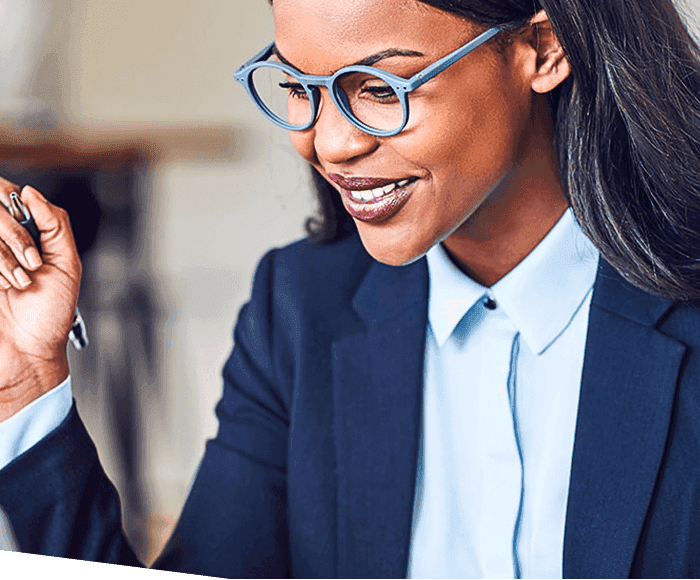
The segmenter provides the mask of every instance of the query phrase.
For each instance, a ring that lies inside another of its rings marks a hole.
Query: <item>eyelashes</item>
[[[396,102],[397,96],[393,89],[389,85],[383,84],[364,86],[358,91],[358,94],[368,96],[381,103],[385,103]],[[278,86],[288,92],[288,96],[292,98],[297,98],[308,99],[308,96],[304,88],[300,83],[282,82]]]
[[[307,100],[308,96],[302,85],[298,83],[282,82],[284,83],[279,83],[279,87],[288,91],[289,96],[293,98],[303,98]]]

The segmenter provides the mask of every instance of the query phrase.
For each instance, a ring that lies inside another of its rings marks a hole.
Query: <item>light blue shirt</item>
[[[598,252],[580,230],[569,210],[536,248],[518,266],[489,290],[460,272],[439,245],[427,252],[430,281],[425,366],[423,423],[408,577],[562,577],[563,536],[575,424],[591,294],[598,264]],[[70,410],[72,397],[70,378],[0,425],[0,469],[58,427]],[[497,305],[494,311],[484,307],[484,299],[491,296]]]
[[[475,282],[457,268],[439,244],[427,253],[430,280],[426,347],[422,435],[408,573],[409,577],[561,578],[564,530],[573,444],[590,303],[599,254],[579,228],[569,209],[539,245],[512,271],[489,289]],[[486,308],[485,299],[495,300],[495,309]]]
[[[59,385],[35,400],[10,418],[0,422],[0,469],[4,468],[15,458],[29,449],[61,424],[68,414],[72,404],[71,380],[69,376]]]

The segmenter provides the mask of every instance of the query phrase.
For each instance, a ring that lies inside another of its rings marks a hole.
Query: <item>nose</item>
[[[314,153],[318,160],[330,164],[342,164],[372,152],[378,145],[378,138],[359,129],[346,119],[333,103],[327,91],[323,88],[318,113],[315,124],[309,129],[309,139],[313,140]]]

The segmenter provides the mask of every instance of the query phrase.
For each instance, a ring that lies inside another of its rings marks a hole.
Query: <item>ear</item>
[[[569,76],[571,69],[558,38],[553,29],[548,16],[544,10],[541,10],[534,15],[530,21],[533,29],[530,38],[531,45],[537,54],[535,71],[531,78],[531,88],[538,93],[546,93],[554,89]]]

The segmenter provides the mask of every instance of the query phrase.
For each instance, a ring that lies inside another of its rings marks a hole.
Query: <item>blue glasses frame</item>
[[[326,87],[334,105],[351,124],[365,132],[378,137],[387,137],[395,135],[402,131],[408,122],[409,115],[408,94],[434,77],[484,43],[501,31],[500,27],[494,27],[487,30],[466,44],[428,66],[408,79],[403,78],[378,68],[364,65],[353,65],[342,68],[332,75],[307,75],[284,63],[266,60],[273,54],[274,42],[269,45],[240,67],[233,75],[234,79],[243,85],[251,98],[260,110],[275,124],[287,130],[296,131],[304,131],[311,127],[317,119],[320,101],[320,87]],[[353,115],[346,96],[338,84],[338,78],[352,72],[368,73],[378,77],[393,89],[402,104],[403,118],[401,125],[397,129],[389,130],[379,130],[367,125]],[[262,67],[271,67],[276,68],[294,77],[304,88],[312,107],[311,121],[303,125],[293,125],[277,117],[265,104],[258,94],[253,84],[252,75],[256,69]]]

